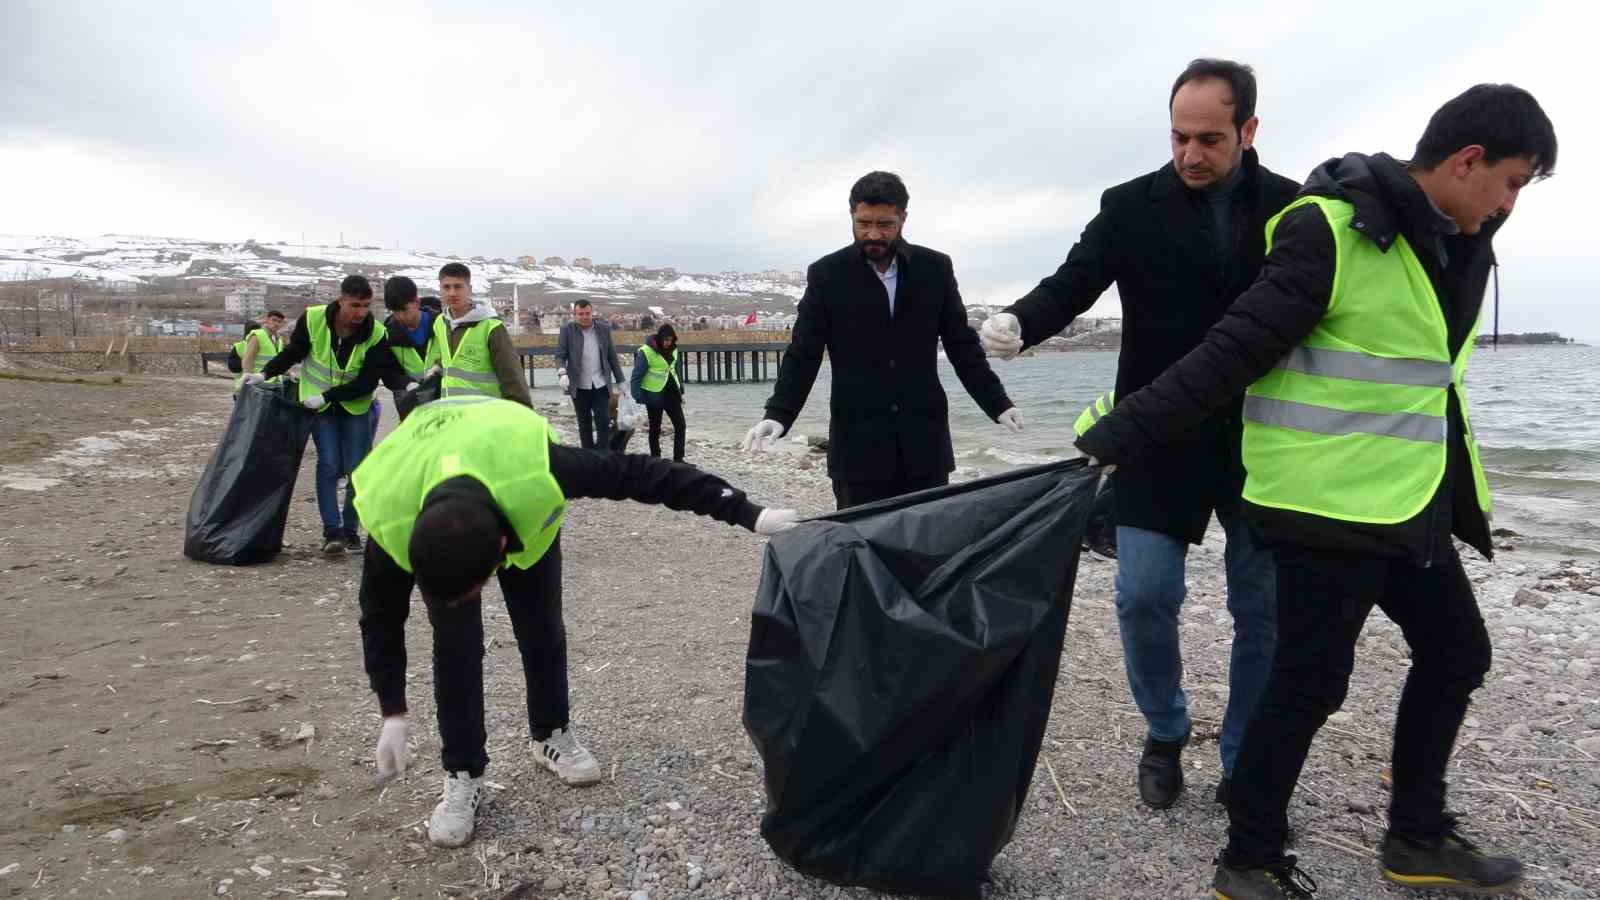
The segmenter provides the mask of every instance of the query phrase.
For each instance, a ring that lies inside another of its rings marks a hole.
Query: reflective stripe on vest
[[[1441,485],[1447,467],[1449,392],[1457,391],[1465,423],[1468,407],[1461,382],[1475,341],[1476,325],[1453,360],[1448,349],[1448,329],[1431,281],[1403,235],[1386,252],[1351,227],[1355,209],[1346,201],[1306,196],[1289,205],[1266,225],[1269,253],[1276,225],[1288,211],[1315,204],[1328,222],[1337,250],[1332,290],[1324,317],[1307,338],[1246,392],[1242,457],[1247,473],[1244,496],[1250,503],[1346,521],[1388,525],[1409,521],[1425,509]],[[1465,435],[1479,504],[1487,518],[1491,512],[1489,494],[1468,423]]]
[[[364,363],[366,352],[382,340],[383,333],[374,322],[367,339],[353,348],[344,367],[339,367],[333,347],[334,332],[327,320],[327,306],[317,306],[306,309],[305,318],[312,351],[302,362],[299,398],[303,400],[355,380]],[[357,399],[340,401],[340,405],[352,415],[365,415],[370,409],[373,395],[369,393]]]
[[[1082,411],[1073,424],[1074,431],[1077,436],[1081,436],[1089,430],[1096,422],[1113,408],[1115,403],[1115,390],[1102,395]]]
[[[649,369],[641,381],[641,390],[650,393],[660,393],[669,381],[677,382],[681,393],[681,387],[676,370],[677,350],[674,349],[671,360],[663,356],[650,345],[645,344],[640,347]]]
[[[504,327],[500,319],[492,318],[470,324],[461,336],[454,351],[450,349],[450,326],[442,315],[435,319],[433,339],[436,351],[430,348],[430,357],[436,355],[443,370],[441,385],[441,397],[464,396],[503,397],[499,379],[494,370],[489,345],[489,338],[494,330]]]
[[[352,476],[356,508],[371,537],[405,571],[412,572],[409,549],[414,523],[429,493],[443,481],[460,476],[470,476],[486,487],[523,547],[506,558],[503,564],[522,569],[532,568],[554,543],[564,518],[566,498],[548,468],[548,448],[554,435],[546,420],[528,408],[511,401],[456,396],[420,406],[363,461]]]

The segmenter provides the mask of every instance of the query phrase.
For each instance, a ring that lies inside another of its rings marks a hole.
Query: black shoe
[[[1181,754],[1192,732],[1191,728],[1181,739],[1171,742],[1166,742],[1147,737],[1142,756],[1138,766],[1138,785],[1142,801],[1155,809],[1166,809],[1174,805],[1184,788],[1184,781],[1181,763]]]
[[[1427,847],[1390,833],[1384,839],[1381,857],[1382,874],[1389,881],[1405,887],[1421,890],[1439,890],[1473,894],[1496,894],[1513,892],[1521,882],[1523,867],[1517,859],[1507,856],[1489,856],[1452,830],[1437,846]]]
[[[1086,547],[1092,557],[1101,561],[1113,561],[1117,559],[1117,549],[1113,537],[1109,534],[1097,536],[1093,539],[1087,542]]]
[[[322,550],[325,555],[332,556],[336,556],[344,554],[347,548],[345,539],[342,534],[335,532],[325,535]]]
[[[362,542],[358,533],[354,530],[348,530],[343,533],[342,538],[347,550],[353,553],[359,553],[362,549]]]
[[[1213,884],[1213,895],[1216,900],[1305,900],[1312,897],[1316,890],[1316,883],[1297,866],[1297,857],[1287,856],[1277,864],[1259,868],[1237,869],[1223,864],[1219,857]]]

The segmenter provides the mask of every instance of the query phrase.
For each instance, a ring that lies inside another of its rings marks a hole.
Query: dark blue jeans
[[[1150,735],[1163,742],[1180,740],[1190,727],[1186,696],[1181,685],[1183,667],[1179,645],[1178,619],[1185,596],[1185,562],[1188,544],[1178,537],[1121,525],[1117,529],[1118,569],[1115,582],[1117,611],[1129,684],[1134,700],[1147,719]],[[1271,551],[1256,544],[1235,500],[1215,510],[1226,535],[1225,560],[1229,609],[1234,628],[1229,669],[1229,694],[1220,737],[1222,773],[1231,776],[1249,718],[1271,672],[1277,629],[1277,603],[1274,560]]]
[[[359,519],[353,504],[354,483],[347,483],[342,520],[337,495],[339,477],[349,476],[370,451],[372,438],[371,422],[368,415],[352,415],[330,409],[318,414],[313,427],[312,436],[317,455],[316,472],[316,491],[318,508],[326,538],[346,531],[355,532],[359,525]]]

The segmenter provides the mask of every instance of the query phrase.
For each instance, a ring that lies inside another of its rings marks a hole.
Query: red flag
[[[753,310],[746,319],[744,323],[745,327],[756,325],[757,323],[757,311]]]

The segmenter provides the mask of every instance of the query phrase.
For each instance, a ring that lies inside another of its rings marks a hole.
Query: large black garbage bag
[[[1079,459],[842,510],[776,535],[767,546],[746,664],[744,724],[764,762],[768,805],[761,833],[777,855],[803,873],[837,883],[919,895],[978,898],[991,861],[1010,839],[1025,801],[1050,710],[1083,535],[1099,475]]]
[[[228,565],[250,565],[268,561],[280,551],[291,497],[315,415],[293,399],[291,381],[272,385],[244,385],[237,394],[232,416],[191,498],[186,523],[184,554],[193,560]]]

